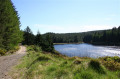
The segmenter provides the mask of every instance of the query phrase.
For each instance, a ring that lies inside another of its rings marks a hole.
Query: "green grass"
[[[39,47],[33,46],[28,46],[28,52],[26,56],[20,61],[22,62],[13,69],[15,70],[11,72],[13,73],[12,75],[13,79],[120,79],[120,71],[116,70],[112,71],[107,68],[103,61],[105,61],[105,59],[103,58],[96,59],[88,58],[82,57],[84,58],[76,57],[71,57],[63,56],[59,54],[43,53],[41,49]],[[119,58],[115,57],[117,58],[112,58],[112,60],[114,60],[118,62]]]
[[[6,50],[2,48],[0,48],[0,56],[5,56],[10,55],[14,53],[20,49],[20,47],[18,45],[13,48],[15,49],[7,50]]]

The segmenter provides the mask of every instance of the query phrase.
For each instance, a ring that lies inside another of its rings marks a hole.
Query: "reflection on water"
[[[108,56],[119,56],[120,58],[120,47],[114,46],[96,46],[89,44],[84,43],[82,44],[72,44],[58,45],[54,45],[55,49],[61,53],[61,54],[66,55],[71,57],[75,56],[82,57],[90,57],[94,58]]]

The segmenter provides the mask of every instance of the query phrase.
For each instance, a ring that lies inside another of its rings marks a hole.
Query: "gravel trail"
[[[25,54],[26,56],[26,47],[22,46],[20,46],[20,49],[16,52],[14,52],[16,53],[8,56],[1,56],[0,59],[0,79],[12,79],[8,74],[8,73],[11,69],[13,66],[17,65],[19,59],[21,59]]]

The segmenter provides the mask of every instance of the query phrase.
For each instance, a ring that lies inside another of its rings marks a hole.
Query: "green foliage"
[[[102,32],[101,33],[98,31],[94,33],[84,36],[83,41],[87,43],[90,43],[104,45],[120,45],[120,25],[118,28],[114,27],[114,28],[109,30],[105,30]]]
[[[76,60],[72,63],[77,64],[81,64],[83,62],[79,60]]]
[[[0,55],[5,55],[6,51],[5,49],[0,49]]]
[[[20,24],[19,17],[17,11],[16,11],[14,6],[12,2],[10,1],[12,0],[3,0],[5,1],[1,0],[0,1],[0,48],[3,48],[7,50],[11,50],[15,48],[14,47],[18,45],[18,42],[19,44],[22,40],[22,32],[20,30]]]
[[[35,45],[42,46],[43,42],[43,40],[42,36],[38,30],[37,36],[36,34],[35,39]]]
[[[12,54],[13,53],[19,50],[19,46],[15,46],[14,49],[7,51]]]
[[[15,79],[19,78],[20,79],[119,79],[120,77],[120,72],[118,71],[110,71],[105,69],[102,64],[98,62],[98,60],[102,60],[104,59],[100,59],[96,60],[97,59],[92,60],[91,58],[86,58],[72,57],[72,58],[60,55],[50,53],[48,54],[41,52],[43,51],[37,52],[35,52],[34,47],[35,46],[28,46],[28,50],[29,50],[27,55],[23,58],[21,63],[16,67],[15,71],[12,72],[13,74],[12,78]],[[101,73],[102,68],[104,72],[105,70],[105,74]],[[100,70],[98,68],[99,66]],[[79,63],[80,62],[82,63]],[[16,74],[18,75],[15,75]]]
[[[81,72],[83,73],[79,73],[75,74],[74,79],[93,79],[93,75],[89,72]]]
[[[84,41],[85,42],[91,42],[92,36],[94,34],[97,32],[101,34],[101,32],[102,34],[104,30],[100,30],[102,31],[92,31],[88,32],[74,33],[47,33],[42,36],[45,37],[47,36],[45,35],[49,34],[52,39],[53,43],[79,43]],[[85,40],[84,37],[87,37]]]
[[[50,36],[48,34],[45,39],[45,41],[43,41],[43,43],[41,47],[42,47],[42,50],[49,52],[54,52],[54,48],[53,43]]]
[[[120,58],[117,56],[113,57],[105,57],[101,58],[102,60],[103,65],[108,69],[112,71],[120,70]]]
[[[33,34],[32,33],[31,29],[28,27],[27,27],[24,32],[24,37],[23,35],[24,39],[22,43],[25,45],[36,45],[40,47],[41,47],[42,50],[48,52],[54,53],[54,48],[52,40],[49,34],[46,35],[46,37],[43,37],[39,32],[39,30],[36,36]]]
[[[95,60],[91,60],[89,64],[89,66],[97,72],[101,74],[105,74],[105,72],[99,61],[94,59]]]
[[[27,50],[28,52],[31,51],[39,52],[42,51],[41,47],[33,45],[30,45]]]
[[[35,36],[34,35],[28,25],[27,27],[24,31],[23,37],[24,39],[22,42],[22,44],[27,45],[34,45]]]

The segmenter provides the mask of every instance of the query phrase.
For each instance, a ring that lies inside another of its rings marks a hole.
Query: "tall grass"
[[[22,59],[20,64],[16,66],[14,71],[11,73],[13,73],[12,75],[13,79],[120,79],[120,71],[111,71],[105,68],[103,62],[101,65],[101,61],[105,60],[103,58],[99,59],[86,58],[72,57],[71,58],[69,57],[63,56],[59,54],[43,53],[42,51],[39,47],[33,46],[28,46],[28,54]]]

